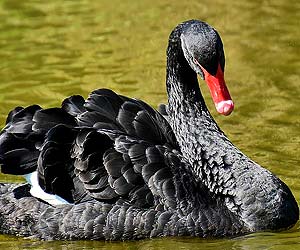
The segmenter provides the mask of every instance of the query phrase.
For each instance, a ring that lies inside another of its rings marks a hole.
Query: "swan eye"
[[[193,58],[193,61],[200,69],[202,66],[196,58]]]

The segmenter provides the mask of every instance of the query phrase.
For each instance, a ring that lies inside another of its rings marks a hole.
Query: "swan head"
[[[207,84],[216,108],[219,113],[224,115],[228,115],[234,110],[234,105],[224,80],[225,58],[222,41],[216,30],[206,23],[198,20],[191,20],[183,23],[180,37],[181,45],[185,58],[191,67]]]

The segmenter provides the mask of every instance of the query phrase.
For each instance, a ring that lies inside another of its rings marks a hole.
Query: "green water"
[[[300,202],[300,108],[300,2],[296,0],[282,0],[264,1],[260,0],[242,1],[201,0],[177,1],[150,0],[136,1],[119,1],[115,0],[39,1],[0,0],[0,124],[3,125],[8,111],[18,105],[24,106],[36,103],[44,107],[57,106],[64,97],[77,93],[86,96],[91,90],[101,87],[108,87],[124,95],[140,98],[155,106],[159,103],[166,101],[165,88],[165,52],[168,34],[175,25],[181,21],[194,18],[205,20],[217,28],[224,41],[226,59],[226,80],[236,106],[234,113],[229,117],[220,117],[214,110],[205,84],[202,88],[208,104],[221,127],[238,147],[253,159],[276,174],[289,185],[298,202]],[[9,250],[18,249],[162,249],[284,249],[300,249],[300,228],[299,223],[288,232],[255,234],[233,239],[211,240],[180,238],[158,239],[134,242],[114,243],[79,241],[81,242],[45,242],[25,240],[7,236],[0,236],[0,248]],[[0,175],[0,181],[20,181],[20,178]]]

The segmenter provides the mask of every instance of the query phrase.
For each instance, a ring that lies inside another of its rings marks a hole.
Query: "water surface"
[[[166,102],[165,87],[165,51],[169,32],[179,22],[194,18],[207,21],[218,30],[224,42],[226,58],[226,80],[237,107],[231,117],[220,117],[214,110],[206,86],[201,84],[207,103],[220,126],[237,146],[253,159],[280,177],[291,189],[299,204],[300,198],[299,166],[300,145],[300,59],[300,4],[299,0],[249,1],[194,0],[186,1],[144,0],[140,1],[121,1],[117,0],[39,1],[0,0],[0,127],[4,125],[8,111],[18,105],[25,106],[36,103],[44,107],[59,106],[62,99],[72,94],[79,94],[86,96],[91,90],[102,87],[111,88],[121,94],[143,99],[154,106],[161,102]],[[76,242],[39,242],[6,236],[0,236],[0,248],[9,250],[17,249],[188,249],[300,249],[300,230],[298,224],[288,232],[255,234],[233,239],[208,240],[187,238],[176,238],[158,239],[133,242],[110,243],[82,241]],[[21,178],[0,175],[0,181],[21,181]]]

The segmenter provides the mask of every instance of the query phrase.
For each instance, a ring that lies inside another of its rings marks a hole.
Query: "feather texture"
[[[167,79],[168,105],[161,107],[161,114],[142,101],[119,95],[109,89],[99,89],[92,92],[87,99],[77,95],[65,99],[60,108],[43,109],[35,104],[26,108],[18,107],[9,113],[6,124],[0,134],[0,163],[2,173],[26,175],[30,184],[0,184],[0,232],[3,233],[48,240],[59,239],[89,239],[122,240],[166,236],[185,236],[210,237],[233,236],[256,231],[286,228],[296,223],[299,217],[298,206],[289,188],[275,176],[252,161],[237,149],[223,133],[211,116],[205,104],[199,88],[196,73],[207,76],[214,77],[218,70],[224,70],[224,55],[222,42],[216,31],[205,22],[191,20],[178,25],[171,33],[167,53]]]

